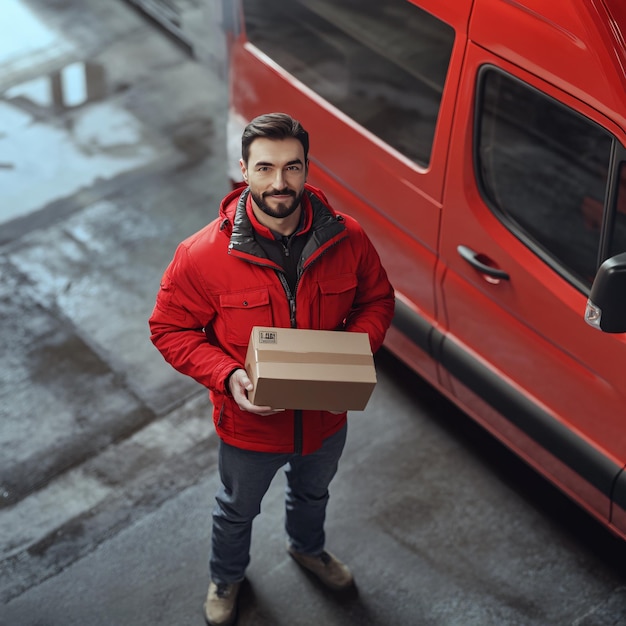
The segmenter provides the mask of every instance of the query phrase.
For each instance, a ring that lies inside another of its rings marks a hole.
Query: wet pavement
[[[149,341],[147,323],[160,277],[178,242],[213,218],[228,187],[225,156],[226,88],[219,76],[123,0],[2,0],[0,31],[0,377],[0,626],[85,626],[200,625],[207,582],[208,545],[217,448],[204,390],[166,365]],[[347,560],[355,572],[358,588],[342,595],[328,592],[298,568],[285,552],[282,524],[283,478],[277,475],[254,528],[252,561],[242,595],[240,626],[422,626],[560,625],[595,626],[626,624],[625,548],[384,352],[378,358],[379,382],[366,412],[352,414],[347,448],[333,489],[328,518],[328,547]]]
[[[177,242],[210,220],[227,188],[224,155],[225,89],[207,69],[124,2],[28,2],[5,0],[3,18],[0,34],[0,300],[2,360],[0,371],[0,524],[3,531],[0,595],[6,600],[63,569],[102,538],[141,513],[136,498],[151,500],[141,505],[144,511],[154,510],[169,493],[159,487],[159,495],[150,496],[144,486],[135,498],[119,492],[158,461],[165,468],[168,458],[184,452],[193,457],[194,446],[212,436],[204,419],[206,396],[196,383],[171,371],[148,341],[147,322],[160,276]],[[200,397],[203,409],[191,411],[195,403]],[[177,490],[186,481],[177,477]]]

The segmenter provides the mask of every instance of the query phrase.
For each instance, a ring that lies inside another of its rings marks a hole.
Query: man
[[[253,405],[246,395],[254,388],[243,366],[251,330],[254,325],[360,332],[368,333],[373,353],[381,346],[394,310],[394,292],[372,244],[355,220],[332,210],[322,192],[307,184],[309,137],[298,121],[280,112],[256,117],[243,131],[240,167],[247,187],[233,191],[221,203],[219,218],[182,243],[164,274],[150,323],[152,340],[169,364],[209,388],[215,428],[220,438],[219,467],[221,482],[214,509],[209,589],[205,606],[205,620],[212,626],[231,624],[236,620],[236,598],[249,561],[252,521],[260,511],[261,501],[277,471],[284,466],[287,479],[286,522],[289,555],[333,589],[343,589],[354,583],[350,569],[325,549],[324,524],[329,484],[335,474],[346,438],[347,413],[292,410]]]

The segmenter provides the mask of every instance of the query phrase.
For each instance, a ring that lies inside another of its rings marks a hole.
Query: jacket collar
[[[222,219],[222,229],[232,224],[230,235],[229,252],[237,251],[243,254],[265,259],[265,254],[254,238],[255,230],[263,236],[273,238],[271,231],[259,223],[254,216],[252,221],[248,207],[249,187],[242,190],[236,190],[224,199],[220,211]],[[305,195],[303,207],[307,212],[303,231],[313,230],[303,254],[303,258],[308,258],[321,247],[325,247],[328,242],[345,232],[345,225],[342,218],[326,203],[323,194],[317,195],[318,190],[305,184]]]

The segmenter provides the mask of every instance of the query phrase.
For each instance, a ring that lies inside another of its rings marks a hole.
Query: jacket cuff
[[[235,371],[243,368],[238,367],[234,368],[233,368],[225,378],[224,387],[225,394],[230,397],[232,397],[232,394],[231,394],[229,382],[232,375]]]

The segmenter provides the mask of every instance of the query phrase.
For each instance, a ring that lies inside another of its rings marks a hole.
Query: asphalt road
[[[202,624],[217,445],[204,389],[168,368],[148,340],[147,322],[161,274],[177,243],[212,219],[227,188],[225,153],[226,89],[223,80],[123,0],[2,0],[11,12],[11,30],[0,24],[0,384],[0,596],[1,626],[122,626]],[[450,626],[551,625],[600,626],[626,624],[625,547],[387,353],[377,355],[379,382],[367,410],[350,415],[348,442],[331,494],[327,530],[329,548],[352,566],[358,587],[344,594],[330,594],[286,555],[283,528],[283,476],[277,475],[254,527],[252,561],[241,597],[240,626]]]

